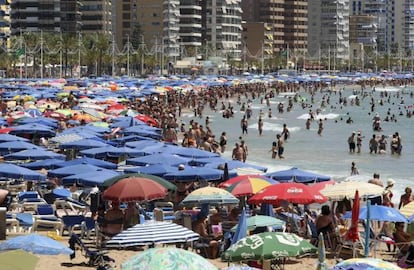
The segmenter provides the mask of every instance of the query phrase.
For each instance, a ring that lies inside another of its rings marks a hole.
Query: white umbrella
[[[366,182],[350,181],[345,181],[334,184],[327,186],[319,192],[331,200],[341,200],[345,198],[353,198],[357,189],[360,196],[377,195],[382,194],[384,188],[380,186]]]
[[[142,224],[138,224],[126,230],[125,230],[111,238],[106,244],[107,247],[120,248],[135,246],[140,246],[173,243],[182,243],[191,242],[199,239],[199,234],[196,233],[180,225],[169,222],[149,222]]]

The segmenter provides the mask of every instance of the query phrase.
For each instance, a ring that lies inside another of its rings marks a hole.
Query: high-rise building
[[[7,1],[5,0],[0,0],[0,44],[6,44],[8,37],[9,39],[10,33],[10,7]]]
[[[81,29],[82,24],[81,21],[81,1],[79,0],[60,0],[61,22],[60,26],[63,33],[67,33],[74,34],[78,33]]]
[[[93,33],[112,34],[112,7],[111,0],[81,0],[81,5],[80,9],[81,13],[81,29],[82,33],[93,34]]]
[[[332,59],[332,67],[336,68],[336,63],[350,60],[349,59],[349,0],[309,0],[308,21],[309,19],[308,34],[308,54],[313,58],[319,57]]]
[[[61,27],[60,0],[39,0],[35,1],[31,0],[13,0],[11,4],[11,34],[13,35],[25,32],[61,32]]]

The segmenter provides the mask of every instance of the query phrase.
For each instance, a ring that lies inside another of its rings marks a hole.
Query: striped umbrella
[[[180,225],[169,222],[149,222],[142,224],[138,224],[116,235],[109,240],[106,245],[107,247],[118,248],[123,248],[135,246],[139,246],[174,243],[182,243],[191,242],[199,239],[199,235],[196,233]]]
[[[278,184],[279,182],[275,180],[269,179],[268,180],[264,179],[251,177],[240,181],[233,184],[227,188],[225,189],[237,197],[244,196],[250,196],[255,194],[264,188],[273,184]]]

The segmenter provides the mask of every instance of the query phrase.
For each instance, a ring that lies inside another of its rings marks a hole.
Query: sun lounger
[[[70,233],[68,234],[71,235],[74,229],[79,228],[77,229],[81,229],[82,227],[82,223],[84,222],[85,218],[83,215],[66,215],[61,217],[62,221],[64,225],[62,228],[61,235],[63,235],[64,230],[66,230]]]
[[[7,213],[6,216],[6,228],[7,232],[14,231],[12,232],[16,233],[20,231],[20,224],[18,220],[16,218],[16,214],[11,213]]]
[[[48,231],[53,230],[59,235],[63,230],[63,225],[62,221],[58,218],[56,217],[52,218],[48,218],[36,216],[34,219],[33,225],[31,230],[32,232],[36,231],[40,231],[44,230]]]

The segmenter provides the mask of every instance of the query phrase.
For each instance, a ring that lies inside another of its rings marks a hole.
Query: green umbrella
[[[281,227],[285,225],[285,221],[273,217],[262,215],[257,215],[247,218],[247,227],[250,232],[258,227],[269,227],[267,226],[274,227]],[[236,231],[237,227],[237,225],[230,230],[235,231]]]
[[[139,270],[143,269],[150,270],[173,270],[177,269],[184,270],[197,270],[201,269],[206,270],[217,270],[217,268],[207,260],[196,253],[177,248],[150,248],[129,259],[128,261],[123,263],[121,267],[122,270]]]
[[[32,254],[22,250],[16,249],[18,250],[10,250],[5,252],[1,252],[0,255],[0,259],[1,269],[4,270],[28,270],[35,269],[37,262],[40,259],[36,256]]]
[[[284,258],[289,257],[293,257],[310,253],[316,253],[317,248],[302,238],[290,233],[274,232],[264,232],[266,233],[255,234],[239,240],[223,253],[222,258],[225,261],[233,261],[266,260]]]
[[[152,175],[146,174],[134,173],[130,173],[132,174],[124,174],[117,176],[111,178],[103,182],[103,187],[107,188],[116,182],[122,179],[134,177],[138,177],[150,179],[158,183],[164,187],[168,190],[173,191],[174,191],[178,188],[175,185],[168,181],[160,177]]]

